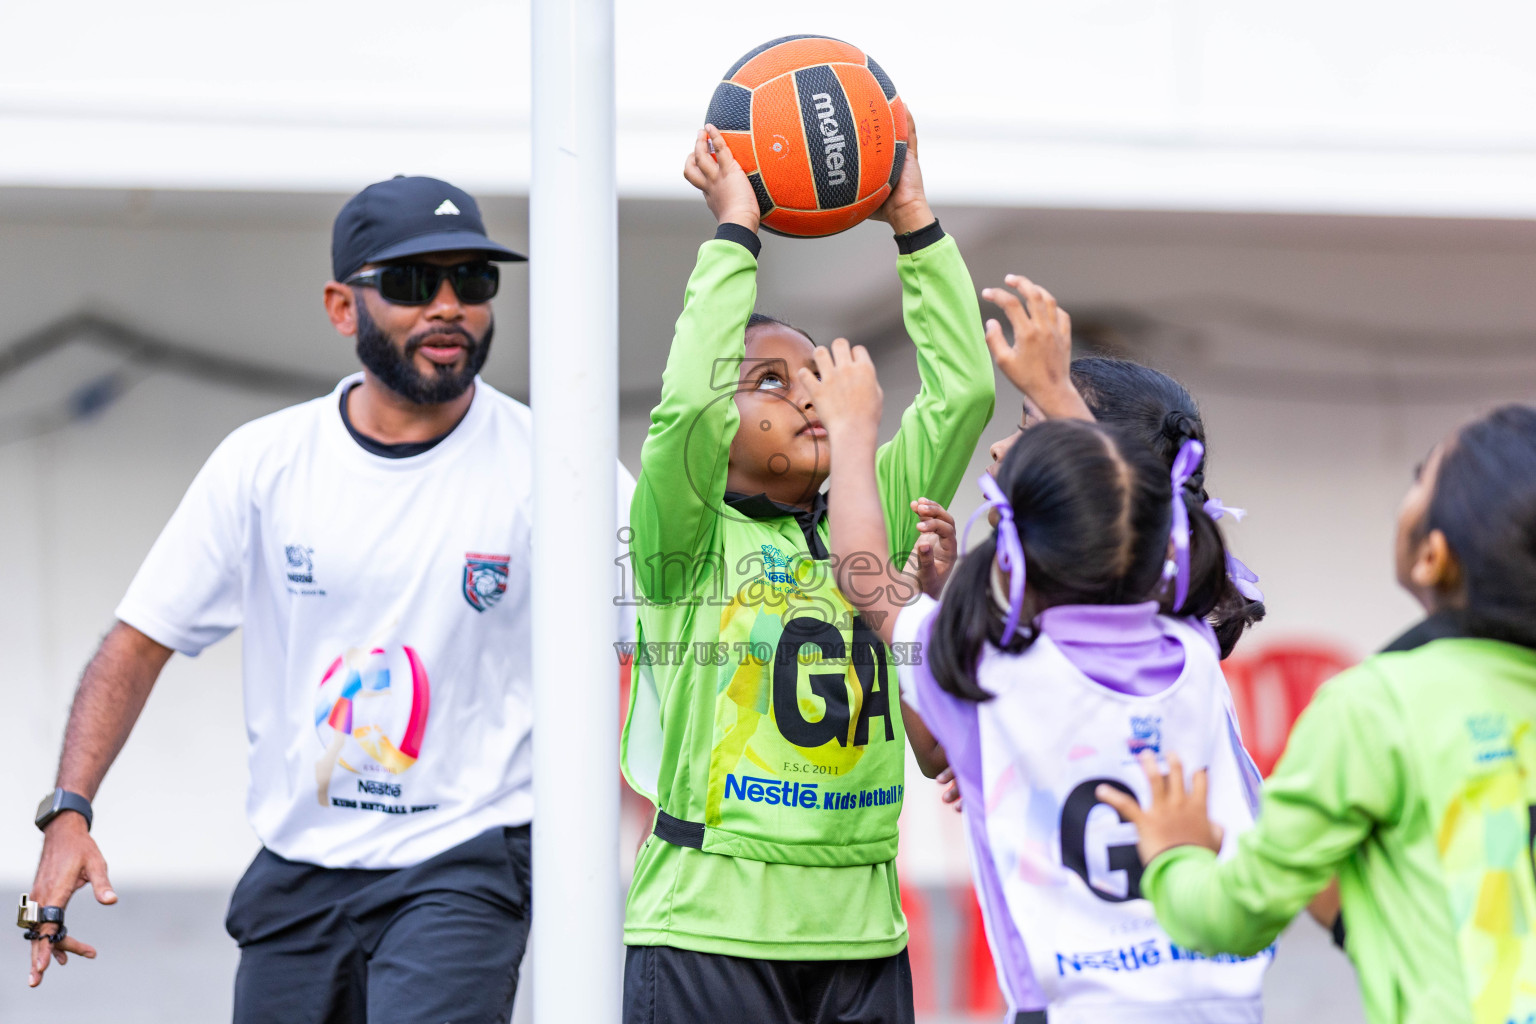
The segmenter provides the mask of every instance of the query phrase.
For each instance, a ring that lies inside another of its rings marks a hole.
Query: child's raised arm
[[[831,459],[828,517],[835,578],[842,595],[864,616],[885,645],[892,642],[897,617],[904,606],[894,597],[883,573],[871,578],[869,564],[879,565],[890,548],[876,467],[877,434],[884,399],[867,351],[840,338],[829,349],[816,348],[817,375],[803,368],[797,373],[828,433]],[[902,701],[902,715],[907,738],[921,769],[931,778],[948,765],[945,753],[924,722]]]
[[[876,474],[877,435],[884,399],[867,350],[839,337],[829,349],[821,346],[815,350],[816,375],[804,368],[798,371],[800,385],[808,393],[828,434],[831,458],[828,516],[834,570],[839,590],[867,620],[886,645],[891,642],[896,616],[901,607],[890,595],[882,572],[873,583],[868,572],[871,559],[876,566],[886,565],[889,541]]]
[[[1018,295],[1008,288],[983,288],[982,297],[999,306],[1007,317],[1013,330],[1014,342],[1010,345],[997,319],[987,320],[985,337],[997,366],[1012,383],[1036,405],[1047,418],[1073,418],[1093,421],[1094,417],[1070,380],[1071,326],[1070,317],[1049,292],[1020,275],[1005,275],[1005,283],[1018,290]]]
[[[704,194],[706,204],[719,224],[735,223],[755,233],[760,223],[760,209],[753,186],[715,125],[707,125],[696,134],[695,145],[685,160],[684,178]]]
[[[923,496],[941,505],[952,501],[979,439],[994,410],[994,375],[978,329],[981,319],[974,284],[954,239],[945,234],[927,203],[915,126],[909,122],[909,147],[898,185],[875,218],[887,220],[897,234],[897,267],[902,286],[903,324],[915,347],[921,383],[919,393],[904,412],[896,435],[878,451],[877,464],[884,513],[890,532],[888,557],[895,566],[904,565],[918,538],[917,521],[911,514],[911,503]]]
[[[720,226],[713,240],[704,242],[689,282],[664,374],[661,399],[653,411],[631,509],[632,547],[638,588],[648,599],[665,601],[682,596],[668,581],[676,578],[664,568],[672,556],[689,557],[703,548],[724,493],[730,446],[738,425],[738,409],[730,397],[737,378],[746,325],[755,303],[759,212],[752,185],[717,130],[712,125],[699,132],[684,167],[684,177],[700,190]]]

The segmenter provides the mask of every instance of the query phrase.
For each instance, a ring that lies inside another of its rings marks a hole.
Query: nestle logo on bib
[[[818,795],[818,784],[790,782],[747,776],[738,777],[727,773],[723,797],[792,808],[843,811],[898,805],[903,801],[904,784],[846,792],[827,791]]]
[[[724,799],[744,799],[750,802],[812,809],[817,806],[817,783],[788,782],[744,776],[739,779],[731,773],[726,775]]]

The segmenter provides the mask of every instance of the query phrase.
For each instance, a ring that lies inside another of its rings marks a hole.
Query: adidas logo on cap
[[[435,209],[434,215],[459,215],[461,211],[450,199],[444,199],[442,203]]]

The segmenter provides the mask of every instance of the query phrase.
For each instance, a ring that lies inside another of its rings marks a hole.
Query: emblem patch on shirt
[[[484,612],[497,603],[505,592],[508,581],[510,556],[467,553],[463,577],[462,590],[464,597],[477,612]]]
[[[776,593],[800,593],[794,566],[789,558],[774,545],[764,543],[760,548],[764,561],[764,577]]]
[[[1160,734],[1161,717],[1156,715],[1140,716],[1133,715],[1130,719],[1132,734],[1127,742],[1131,755],[1136,756],[1147,750],[1155,754],[1160,753],[1161,738]]]
[[[1484,713],[1469,717],[1465,722],[1473,747],[1474,760],[1481,764],[1502,761],[1513,761],[1515,756],[1506,716],[1498,713]]]
[[[309,584],[313,583],[313,564],[312,560],[313,548],[297,544],[289,544],[284,548],[287,571],[287,579],[294,583]]]

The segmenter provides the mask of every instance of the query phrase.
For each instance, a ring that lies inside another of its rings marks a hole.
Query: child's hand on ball
[[[926,227],[936,219],[927,202],[919,163],[915,124],[909,108],[906,112],[907,122],[907,148],[901,174],[891,194],[870,218],[888,222],[896,234],[905,234]]]
[[[719,224],[735,223],[757,232],[760,219],[760,210],[753,186],[718,130],[711,124],[698,132],[693,150],[685,161],[684,178],[704,193],[706,203]]]
[[[817,372],[802,367],[797,371],[798,379],[833,444],[862,438],[872,443],[877,433],[883,405],[883,394],[867,350],[862,346],[851,346],[846,339],[837,338],[829,348],[818,346],[813,354]]]

